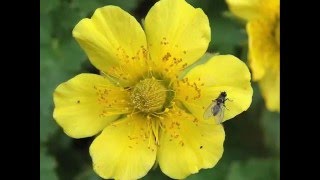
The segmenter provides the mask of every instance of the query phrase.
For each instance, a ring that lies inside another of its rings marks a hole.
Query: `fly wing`
[[[209,119],[213,117],[213,114],[212,109],[216,104],[218,102],[214,101],[207,107],[207,108],[204,113],[203,118],[205,119]]]
[[[216,115],[214,115],[215,120],[217,124],[221,124],[223,121],[225,108],[222,106],[221,107],[219,111],[218,111]]]

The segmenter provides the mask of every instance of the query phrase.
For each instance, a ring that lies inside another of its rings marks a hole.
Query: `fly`
[[[218,124],[222,123],[224,116],[224,112],[226,107],[225,105],[225,101],[229,99],[225,97],[227,96],[227,94],[224,90],[223,92],[221,92],[219,96],[214,100],[212,102],[207,108],[203,115],[204,119],[208,119],[212,117],[214,117],[214,118]]]

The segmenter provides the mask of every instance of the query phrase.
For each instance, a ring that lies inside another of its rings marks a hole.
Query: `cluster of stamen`
[[[170,119],[172,119],[172,121],[165,123],[162,124],[162,127],[166,129],[170,135],[169,141],[176,141],[182,148],[185,144],[184,137],[180,137],[181,131],[184,131],[184,128],[179,121],[179,119],[184,119],[185,121],[189,121],[193,123],[197,126],[199,126],[199,121],[197,118],[190,116],[189,117],[186,113],[179,109],[175,109],[174,111],[170,111],[165,115]]]
[[[163,84],[158,80],[154,78],[149,78],[142,80],[137,84],[135,86],[131,93],[130,97],[135,109],[137,109],[142,112],[146,113],[150,113],[155,112],[162,110],[167,98],[167,90]]]
[[[108,87],[102,86],[93,86],[94,90],[96,91],[97,99],[98,103],[102,105],[103,108],[99,115],[101,117],[109,116],[115,114],[127,113],[131,111],[132,107],[129,101],[128,102],[129,96],[125,89],[119,87],[115,87],[109,86]]]
[[[186,101],[199,99],[201,96],[201,86],[204,86],[204,84],[199,77],[197,81],[191,81],[187,78],[183,78],[182,80],[176,82],[175,87],[176,91],[180,93],[177,93],[184,96],[185,97],[181,97]]]
[[[186,49],[181,52],[177,51],[178,52],[177,54],[173,54],[169,52],[163,51],[165,52],[161,59],[163,63],[164,69],[166,72],[167,73],[175,73],[178,71],[180,71],[186,68],[188,65],[187,63],[181,64],[183,62],[183,58],[187,53]],[[165,37],[164,36],[160,42],[160,45],[163,46],[164,50],[169,44],[169,42],[167,38]],[[178,45],[171,45],[172,47],[170,48],[178,48]]]
[[[125,84],[128,84],[129,82],[133,82],[135,81],[143,75],[148,68],[147,61],[149,54],[146,48],[142,44],[135,54],[131,55],[126,52],[124,48],[120,47],[117,48],[117,52],[116,55],[119,60],[120,65],[119,63],[115,66],[110,67],[107,73],[110,76],[115,78],[119,81]]]

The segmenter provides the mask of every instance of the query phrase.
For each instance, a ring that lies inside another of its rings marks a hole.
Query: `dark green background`
[[[47,180],[96,180],[101,179],[93,172],[89,152],[89,146],[94,138],[73,139],[64,134],[61,129],[55,122],[52,117],[53,105],[52,94],[56,86],[82,72],[88,72],[97,73],[96,69],[89,63],[85,54],[72,37],[71,32],[76,23],[86,17],[90,17],[96,8],[111,4],[119,6],[137,18],[140,22],[150,8],[157,1],[153,0],[40,0],[40,7],[40,107],[40,180]],[[256,82],[252,84],[254,90],[253,101],[247,112],[242,113],[233,119],[224,123],[226,133],[225,150],[222,158],[214,168],[206,170],[202,170],[197,174],[189,176],[188,180],[212,179],[221,180],[269,180],[280,179],[279,151],[280,147],[280,118],[278,113],[272,113],[267,111]],[[225,54],[233,54],[246,62],[247,46],[247,36],[245,30],[245,23],[234,18],[228,11],[224,0],[186,0],[194,6],[202,8],[209,17],[212,33],[212,39],[207,52]],[[158,169],[152,170],[142,179],[149,180],[155,180],[170,179]],[[205,62],[205,57],[197,63]]]

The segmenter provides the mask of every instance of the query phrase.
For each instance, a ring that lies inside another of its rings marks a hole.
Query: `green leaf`
[[[51,26],[52,24],[50,16],[42,14],[40,17],[40,45],[49,45],[51,41],[51,30],[52,26]]]
[[[54,121],[52,117],[52,107],[53,109],[52,96],[53,90],[56,84],[58,83],[57,80],[55,72],[58,68],[56,63],[54,63],[54,56],[53,52],[50,48],[46,46],[42,46],[40,49],[40,142],[44,142],[45,141],[57,130],[57,126]]]
[[[40,0],[40,13],[45,14],[49,13],[51,11],[57,7],[58,7],[59,3],[60,3],[59,0]]]
[[[214,52],[218,52],[222,54],[232,54],[240,58],[240,54],[235,51],[244,44],[245,44],[247,40],[247,36],[244,27],[241,26],[230,19],[223,17],[218,17],[214,18],[213,16],[213,22],[210,23],[212,34],[212,40],[209,48],[214,50]]]
[[[60,129],[56,131],[50,140],[51,141],[46,144],[46,147],[51,150],[49,151],[53,153],[64,151],[62,150],[70,149],[72,146],[72,142],[74,139],[68,136],[64,133],[62,129]]]
[[[81,19],[86,18],[86,16],[81,16],[79,11],[68,3],[64,1],[60,8],[52,12],[52,18],[53,24],[52,28],[53,36],[57,38],[61,41],[68,42],[71,40],[73,40],[72,35],[72,31],[75,26]]]
[[[214,179],[221,180],[225,179],[226,173],[227,175],[228,167],[227,165],[228,164],[219,162],[216,166],[211,169],[203,169],[198,172],[200,173],[193,174],[186,178],[186,180],[197,180],[210,179]]]
[[[56,61],[62,69],[59,70],[59,73],[66,74],[66,75],[70,74],[74,74],[78,72],[85,60],[87,60],[86,55],[74,39],[70,39],[68,42],[60,41],[62,42],[57,41],[57,44],[54,50]]]
[[[201,8],[210,19],[211,20],[213,16],[221,16],[221,12],[227,9],[227,6],[224,0],[205,1],[203,0],[187,0],[191,5],[197,8]]]
[[[129,0],[125,1],[115,0],[92,0],[88,1],[78,0],[74,2],[77,3],[77,7],[79,8],[82,13],[87,13],[91,12],[93,13],[96,9],[107,5],[111,5],[118,6],[125,10],[126,11],[130,11],[137,7],[139,0]]]
[[[141,0],[125,0],[127,1],[119,0],[106,0],[102,1],[106,4],[103,5],[113,5],[121,7],[122,9],[128,12],[129,12],[135,9],[138,5],[140,1],[143,1]]]
[[[229,11],[224,11],[222,14],[222,16],[232,20],[232,21],[236,21],[238,23],[243,25],[244,26],[246,25],[247,21],[237,16],[230,11],[228,10]]]
[[[236,161],[232,163],[228,174],[227,180],[275,180],[280,179],[280,163],[279,159],[250,159],[249,161],[245,162]]]
[[[172,179],[170,178],[163,173],[161,171],[159,167],[155,168],[157,169],[153,169],[153,168],[149,171],[147,175],[142,178],[142,180],[168,180]]]
[[[91,17],[93,13],[96,9],[104,6],[108,3],[107,1],[99,0],[91,0],[87,1],[79,0],[75,0],[73,6],[79,11],[79,15],[83,18],[87,17]],[[81,20],[80,18],[79,21]]]
[[[75,177],[75,180],[102,180],[102,178],[101,178],[93,171],[92,167],[88,167],[85,171],[83,171],[78,175]]]
[[[267,111],[266,108],[263,112],[261,119],[261,124],[264,134],[264,138],[265,144],[270,151],[278,154],[280,151],[280,114],[278,113]]]
[[[58,176],[56,174],[55,169],[57,165],[55,159],[51,156],[47,154],[43,148],[40,148],[40,180],[58,180]]]
[[[79,15],[83,18],[87,17],[91,17],[94,11],[98,8],[103,7],[109,5],[119,6],[119,7],[128,12],[132,11],[133,10],[137,7],[138,3],[141,0],[125,0],[127,1],[119,0],[89,0],[85,1],[81,0],[76,0],[72,3],[72,7],[73,7],[79,11]]]

